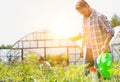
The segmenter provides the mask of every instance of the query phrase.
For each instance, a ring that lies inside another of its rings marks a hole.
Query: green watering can
[[[104,78],[110,78],[113,72],[113,70],[112,67],[113,69],[112,62],[112,58],[109,52],[104,53],[103,51],[98,57],[97,59],[98,71]]]

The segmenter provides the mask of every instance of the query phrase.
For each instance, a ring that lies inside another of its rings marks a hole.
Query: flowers
[[[97,72],[96,68],[92,67],[90,68],[90,72],[96,73]]]

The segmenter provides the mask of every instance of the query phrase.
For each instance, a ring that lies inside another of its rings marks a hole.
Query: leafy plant
[[[86,65],[76,66],[78,65],[74,65],[70,64],[72,65],[62,66],[52,66],[52,69],[45,71],[47,70],[40,70],[39,65],[38,59],[35,55],[34,53],[30,53],[30,55],[26,57],[26,59],[24,61],[20,62],[11,62],[8,64],[0,64],[0,81],[3,82],[93,82],[92,79],[91,75],[85,76],[83,68]],[[107,79],[101,78],[102,81],[100,82],[119,82],[120,80],[120,63],[116,64],[114,64],[114,73],[112,77],[113,78]],[[95,78],[96,80],[94,81],[98,81],[100,79],[96,78]]]
[[[47,61],[49,61],[50,62],[52,66],[64,66],[68,65],[68,58],[66,54],[56,54],[52,55],[54,54],[49,54],[47,57]]]

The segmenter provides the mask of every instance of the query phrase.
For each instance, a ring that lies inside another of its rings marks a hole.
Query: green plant
[[[47,61],[49,61],[50,62],[52,66],[64,66],[68,65],[68,56],[65,54],[51,54],[47,55]]]
[[[35,55],[35,53],[30,53],[30,55],[26,57],[26,59],[24,61],[20,62],[11,62],[8,64],[0,64],[0,81],[7,82],[34,82],[36,80],[38,82],[92,82],[92,77],[90,75],[86,76],[85,77],[83,67],[87,65],[76,66],[78,65],[57,66],[52,66],[51,70],[40,70],[39,65],[38,59]],[[102,82],[119,82],[120,80],[120,63],[116,64],[114,64],[114,72],[112,77],[108,79],[104,80],[106,79],[101,78]],[[96,78],[96,82],[98,79],[99,78]]]

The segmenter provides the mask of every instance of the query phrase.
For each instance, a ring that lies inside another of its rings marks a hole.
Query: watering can
[[[98,71],[104,78],[110,78],[113,72],[112,67],[113,69],[112,64],[112,58],[110,53],[108,52],[104,53],[103,51],[98,57],[97,59]]]

